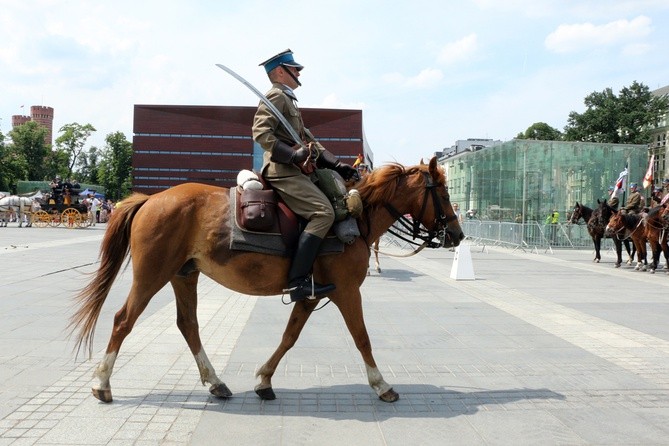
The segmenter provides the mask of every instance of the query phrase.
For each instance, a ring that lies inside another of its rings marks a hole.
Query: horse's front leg
[[[392,389],[392,386],[385,382],[373,358],[371,344],[364,322],[362,308],[360,289],[356,289],[344,294],[345,298],[341,300],[332,300],[338,307],[343,317],[349,331],[352,336],[356,346],[361,354],[367,370],[368,382],[382,401],[389,402],[396,402],[399,398],[399,394]]]
[[[272,388],[271,379],[280,361],[289,349],[294,346],[302,330],[317,304],[320,300],[306,300],[308,301],[296,302],[294,305],[288,322],[279,345],[267,362],[260,367],[256,373],[256,377],[260,378],[260,383],[256,385],[254,390],[259,397],[264,400],[274,400],[276,396]]]
[[[197,317],[197,284],[199,276],[199,272],[193,272],[185,276],[175,276],[171,281],[176,297],[177,317],[177,326],[184,337],[193,355],[199,370],[201,381],[203,385],[210,383],[209,391],[212,395],[222,398],[227,398],[233,395],[225,383],[219,379],[214,368],[209,359],[202,345],[199,333],[199,325]]]
[[[615,268],[619,268],[621,266],[622,262],[622,242],[614,235],[612,238],[615,247],[616,255],[616,259]]]
[[[649,239],[649,243],[651,247],[651,260],[649,268],[651,274],[654,274],[656,269],[659,262],[661,250],[659,240],[652,239],[654,240]]]
[[[641,241],[639,240],[633,239],[633,244],[635,247],[637,255],[637,264],[634,270],[643,271],[647,271],[647,256],[645,244],[646,243],[645,239]]]

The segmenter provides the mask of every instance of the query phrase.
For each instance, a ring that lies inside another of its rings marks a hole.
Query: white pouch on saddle
[[[244,190],[252,189],[253,190],[262,190],[263,186],[258,177],[256,173],[246,169],[240,171],[237,176],[237,185]]]

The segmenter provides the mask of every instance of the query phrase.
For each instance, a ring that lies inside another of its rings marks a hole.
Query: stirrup
[[[326,297],[327,294],[336,289],[334,284],[323,285],[315,282],[312,275],[310,278],[306,278],[297,283],[296,285],[282,290],[285,293],[290,293],[291,302],[295,302],[307,300],[317,300]],[[310,295],[305,295],[293,296],[293,291],[301,290],[310,291]],[[310,289],[308,288],[310,284]]]

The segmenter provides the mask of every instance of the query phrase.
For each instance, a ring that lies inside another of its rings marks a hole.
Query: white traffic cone
[[[460,280],[475,280],[474,272],[469,244],[462,244],[455,248],[455,253],[450,276],[451,279]]]

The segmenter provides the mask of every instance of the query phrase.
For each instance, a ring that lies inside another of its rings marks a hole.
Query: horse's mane
[[[428,166],[423,164],[411,167],[406,167],[398,163],[392,163],[373,170],[358,183],[354,187],[358,190],[365,205],[371,207],[376,207],[384,205],[396,197],[397,189],[403,177],[407,178],[407,186],[414,186],[418,183],[424,182],[423,175],[415,175],[416,173],[427,172]],[[436,184],[441,185],[445,184],[445,176],[442,169],[439,169],[439,176]],[[421,192],[423,188],[410,187],[417,193]],[[409,202],[413,197],[407,196],[406,198]]]

